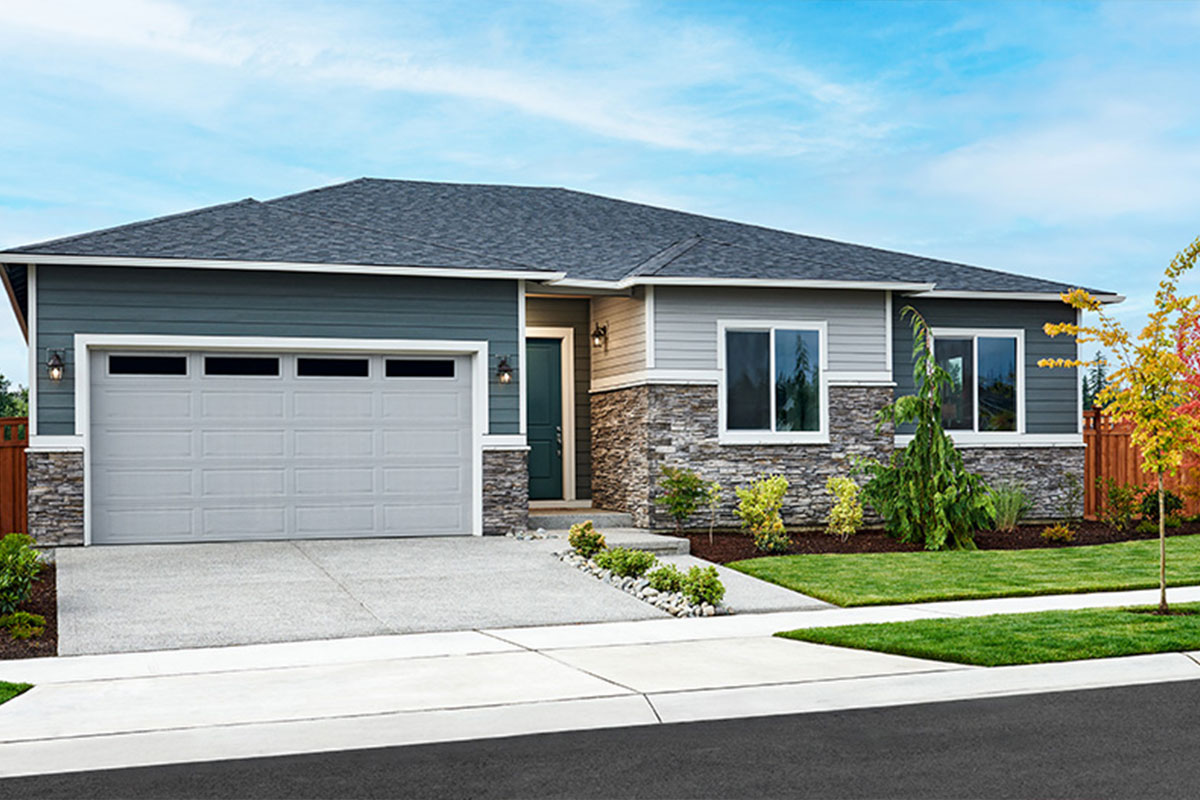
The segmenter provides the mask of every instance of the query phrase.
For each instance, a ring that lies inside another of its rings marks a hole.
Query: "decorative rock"
[[[680,592],[672,593],[663,593],[653,588],[645,578],[625,577],[617,576],[607,569],[603,569],[591,559],[585,559],[572,549],[553,553],[558,559],[594,576],[598,579],[676,617],[694,617],[732,614],[732,609],[722,605],[714,606],[708,603],[692,604]],[[532,538],[537,534],[530,534]]]

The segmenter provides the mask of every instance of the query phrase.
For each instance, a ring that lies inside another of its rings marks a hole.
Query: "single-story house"
[[[669,524],[654,499],[662,465],[687,466],[729,488],[775,470],[791,479],[788,523],[821,523],[828,504],[824,481],[856,454],[884,457],[904,441],[904,431],[876,433],[875,413],[898,393],[911,392],[911,334],[899,311],[915,305],[934,329],[936,355],[960,380],[943,414],[969,465],[991,481],[1018,478],[1034,493],[1036,516],[1054,516],[1062,498],[1064,470],[1083,474],[1080,379],[1074,370],[1037,368],[1038,358],[1075,356],[1073,340],[1044,336],[1042,323],[1074,318],[1058,296],[1065,284],[554,188],[362,179],[261,202],[249,199],[0,252],[4,284],[30,349],[30,437],[27,460],[31,535],[47,545],[503,533],[526,526],[530,504],[626,511],[640,527]],[[730,490],[719,521],[733,524]]]

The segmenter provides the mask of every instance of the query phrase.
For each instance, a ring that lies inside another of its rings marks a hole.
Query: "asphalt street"
[[[432,797],[788,797],[792,798],[1069,797],[1195,797],[1200,789],[1200,680],[1165,684],[852,711],[531,736],[454,743],[0,780],[0,798],[119,798]]]

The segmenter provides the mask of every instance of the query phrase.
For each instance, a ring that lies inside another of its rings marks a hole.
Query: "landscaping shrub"
[[[32,583],[43,567],[39,554],[33,547],[34,541],[32,537],[23,534],[11,533],[0,540],[0,615],[13,613],[27,598]]]
[[[863,520],[863,508],[858,499],[859,488],[853,479],[843,476],[831,476],[827,481],[826,490],[837,499],[830,509],[827,528],[827,534],[838,536],[844,542],[852,535],[856,533]]]
[[[595,562],[603,569],[607,569],[619,577],[640,577],[653,567],[657,559],[653,554],[646,551],[629,549],[618,547],[597,552],[594,557]]]
[[[1136,532],[1143,534],[1150,534],[1158,532],[1158,526],[1154,521],[1148,520],[1141,520],[1136,527]]]
[[[713,566],[703,567],[693,566],[683,578],[682,591],[685,597],[693,604],[708,603],[714,606],[719,604],[725,593],[725,588],[719,578],[717,569]]]
[[[1158,523],[1158,499],[1156,491],[1147,490],[1141,501],[1140,510],[1142,518]],[[1166,490],[1163,496],[1165,514],[1169,517],[1178,513],[1182,509],[1184,504],[1182,498],[1172,491]]]
[[[1014,531],[1021,518],[1032,508],[1032,503],[1022,483],[1010,481],[991,488],[990,495],[994,529],[999,531],[1010,532]]]
[[[584,522],[572,525],[569,531],[568,543],[575,551],[585,558],[589,558],[606,547],[606,543],[602,534],[594,530],[593,523],[590,519]]]
[[[1097,487],[1103,491],[1104,501],[1098,516],[1103,524],[1118,532],[1128,531],[1132,527],[1134,515],[1138,509],[1138,498],[1141,493],[1140,487],[1130,484],[1120,484],[1110,477],[1097,477]]]
[[[1041,538],[1047,541],[1068,542],[1075,540],[1076,530],[1064,522],[1058,522],[1045,528],[1041,534]]]
[[[1182,520],[1179,516],[1167,515],[1164,521],[1164,526],[1167,528],[1178,528],[1182,526]]]
[[[43,616],[23,611],[17,611],[0,617],[0,628],[6,628],[14,639],[27,639],[40,637],[44,632],[46,620]]]
[[[703,505],[709,501],[709,484],[693,471],[688,469],[665,466],[661,468],[662,476],[659,483],[662,493],[655,499],[655,503],[664,507],[675,522],[676,530],[682,530],[688,519]]]
[[[862,489],[863,499],[883,518],[889,533],[903,541],[922,544],[927,550],[974,549],[973,533],[990,522],[990,505],[986,483],[966,469],[962,457],[941,425],[941,397],[953,384],[951,377],[933,358],[932,339],[924,318],[913,307],[904,307],[901,318],[911,318],[913,341],[913,378],[918,394],[902,396],[878,412],[876,432],[882,434],[888,429],[914,423],[913,439],[902,449],[896,450],[887,464],[866,458],[856,462],[856,468],[868,473],[869,479]]]
[[[685,575],[673,564],[665,564],[647,574],[647,578],[650,586],[661,593],[672,593],[681,591]]]
[[[786,532],[781,515],[783,500],[789,485],[784,476],[763,474],[748,487],[735,489],[740,504],[734,513],[751,532],[756,546],[760,551],[770,553],[782,553],[787,551],[791,544]]]
[[[1070,471],[1063,471],[1061,480],[1060,491],[1057,505],[1059,517],[1073,527],[1077,527],[1083,520],[1084,489],[1082,480],[1078,474]]]

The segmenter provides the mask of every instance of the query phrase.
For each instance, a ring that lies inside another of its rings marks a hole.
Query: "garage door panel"
[[[293,396],[294,418],[299,419],[326,419],[331,420],[370,419],[375,416],[375,406],[376,394],[372,392],[355,391],[342,393],[331,391],[298,391]]]
[[[94,477],[93,490],[115,499],[134,498],[142,496],[148,492],[162,498],[189,498],[193,492],[193,471],[189,469],[160,469],[150,470],[131,469],[127,470],[104,470]]]
[[[220,508],[204,509],[201,513],[203,538],[234,539],[265,535],[282,535],[286,533],[286,509],[282,506],[256,506],[251,508]]]
[[[160,419],[177,419],[190,417],[192,409],[192,393],[186,388],[174,391],[159,391],[141,392],[130,390],[111,393],[92,409],[93,420],[101,422],[128,420]]]
[[[389,495],[428,495],[434,493],[458,493],[462,491],[467,480],[464,470],[456,466],[435,467],[423,466],[421,467],[387,468],[383,469],[383,492]]]
[[[294,455],[300,458],[372,458],[375,454],[376,433],[373,429],[340,431],[332,430],[296,430]]]
[[[276,468],[238,469],[201,469],[201,488],[202,496],[208,498],[249,497],[284,497],[286,485],[285,469],[281,466]]]
[[[375,469],[367,467],[342,469],[330,468],[296,468],[295,473],[295,490],[297,495],[304,496],[352,494],[372,494],[375,490]]]
[[[370,356],[369,378],[296,377],[296,354],[259,354],[279,358],[278,376],[204,375],[205,353],[189,353],[187,376],[107,375],[105,353],[93,353],[90,456],[92,540],[99,543],[466,534],[471,532],[473,425],[470,359],[456,356],[455,378],[385,376],[385,355]]]
[[[285,419],[285,410],[286,394],[281,391],[244,391],[240,392],[226,391],[201,391],[202,416],[207,420],[236,420],[240,423],[249,420],[267,420],[278,421]]]
[[[252,430],[219,430],[201,431],[201,457],[214,459],[231,458],[282,458],[285,454],[286,433],[282,430],[266,431]]]

